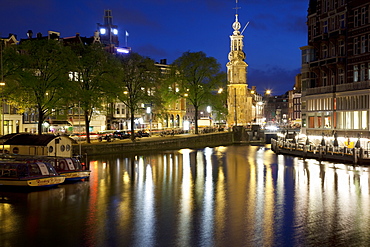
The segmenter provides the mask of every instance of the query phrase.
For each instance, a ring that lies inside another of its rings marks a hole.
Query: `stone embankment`
[[[122,153],[150,151],[176,149],[186,148],[197,149],[195,148],[213,147],[223,145],[231,145],[235,143],[234,132],[220,132],[218,133],[204,134],[198,135],[192,134],[188,134],[162,137],[158,136],[138,138],[133,142],[130,140],[116,140],[112,142],[105,142],[107,141],[100,142],[94,141],[90,144],[86,143],[73,144],[73,153],[76,155],[80,154],[95,155],[101,155]]]

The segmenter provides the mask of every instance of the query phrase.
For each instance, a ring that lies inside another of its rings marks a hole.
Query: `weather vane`
[[[238,7],[238,0],[236,0],[236,7],[234,8],[232,8],[236,10],[236,15],[238,13],[238,9],[240,9],[240,7]]]

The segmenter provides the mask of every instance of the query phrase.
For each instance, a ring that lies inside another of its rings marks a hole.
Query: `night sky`
[[[208,56],[215,57],[225,72],[230,43],[230,36],[233,30],[232,25],[235,19],[235,0],[102,0],[2,0],[0,11],[0,37],[7,37],[9,33],[16,34],[18,39],[25,38],[28,30],[32,30],[34,35],[39,32],[46,36],[48,30],[60,32],[62,37],[74,36],[77,32],[82,36],[91,37],[97,29],[97,23],[103,23],[104,9],[112,9],[113,24],[118,25],[120,46],[126,46],[125,31],[129,33],[127,41],[132,50],[142,55],[147,56],[158,62],[162,59],[166,59],[170,63],[187,51],[195,52],[204,51]],[[238,0],[238,7],[239,20],[243,27],[248,21],[250,23],[244,33],[244,50],[247,56],[246,61],[249,65],[248,70],[248,81],[249,87],[256,85],[258,90],[261,94],[265,89],[272,89],[273,95],[280,95],[293,88],[295,76],[300,72],[300,51],[299,47],[307,45],[307,36],[306,17],[309,0]]]

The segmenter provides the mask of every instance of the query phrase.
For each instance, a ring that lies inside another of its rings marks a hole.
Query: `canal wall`
[[[137,138],[135,142],[129,140],[108,142],[101,142],[74,144],[73,147],[73,154],[101,155],[123,153],[147,151],[163,150],[176,149],[189,148],[193,149],[218,146],[223,145],[230,145],[238,143],[244,143],[245,138],[240,138],[240,132],[222,132],[218,133],[214,133],[197,135],[184,135],[160,137]]]

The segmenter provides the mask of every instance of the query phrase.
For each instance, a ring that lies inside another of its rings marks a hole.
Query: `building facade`
[[[244,37],[240,31],[241,25],[238,20],[238,13],[235,16],[235,21],[232,26],[234,30],[232,35],[230,37],[231,43],[229,55],[229,61],[226,66],[227,68],[228,90],[228,98],[227,102],[228,108],[228,114],[227,121],[229,126],[247,125],[252,123],[255,118],[252,113],[252,94],[250,89],[248,89],[247,76],[247,70],[248,64],[244,61],[246,56],[243,50],[243,39]]]
[[[332,135],[336,132],[338,136],[353,137],[359,136],[367,137],[369,132],[370,67],[370,2],[366,0],[310,0],[307,19],[308,31],[308,46],[301,47],[302,55],[302,133],[309,135]]]

